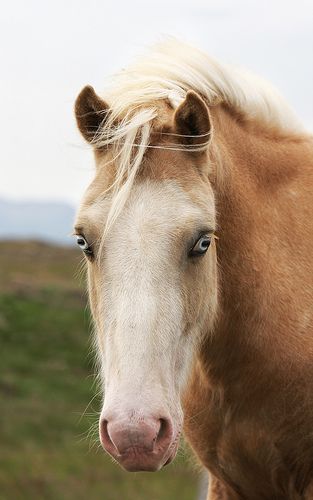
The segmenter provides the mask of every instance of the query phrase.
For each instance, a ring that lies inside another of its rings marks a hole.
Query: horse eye
[[[85,253],[89,255],[92,254],[92,250],[87,241],[84,237],[85,236],[80,235],[76,235],[77,243],[78,245],[81,249]]]
[[[191,250],[190,249],[189,256],[191,256],[191,257],[204,255],[208,249],[211,243],[211,237],[207,235],[202,235],[197,241]]]

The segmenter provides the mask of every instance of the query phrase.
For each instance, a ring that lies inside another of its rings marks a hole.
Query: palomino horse
[[[97,333],[97,349],[105,397],[100,419],[100,439],[105,450],[128,471],[157,471],[174,459],[182,429],[199,460],[210,473],[208,499],[313,499],[313,141],[280,96],[268,84],[245,72],[221,65],[195,49],[172,39],[156,47],[114,78],[103,101],[90,86],[83,89],[76,101],[76,118],[81,133],[93,146],[97,166],[94,180],[88,188],[78,214],[75,229],[78,244],[86,255],[91,308]]]

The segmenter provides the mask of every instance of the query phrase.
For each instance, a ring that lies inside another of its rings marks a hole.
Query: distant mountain
[[[75,212],[74,208],[70,205],[65,203],[51,202],[24,201],[18,202],[0,199],[0,239],[36,239],[53,242],[60,244],[71,245],[73,241],[71,235]]]

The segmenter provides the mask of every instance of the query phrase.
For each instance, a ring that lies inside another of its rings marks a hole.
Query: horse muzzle
[[[124,469],[131,472],[140,471],[157,471],[172,461],[175,457],[178,447],[179,433],[175,432],[172,420],[168,417],[164,418],[146,417],[140,416],[129,418],[105,418],[105,414],[100,420],[100,440],[103,447]]]

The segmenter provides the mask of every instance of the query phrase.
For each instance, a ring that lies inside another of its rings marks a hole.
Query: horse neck
[[[268,263],[271,258],[278,262],[284,258],[281,248],[281,238],[289,239],[288,244],[294,245],[294,236],[290,230],[290,220],[284,220],[284,200],[279,193],[290,190],[303,165],[303,160],[312,167],[312,142],[304,137],[288,137],[272,132],[266,134],[262,128],[245,124],[219,106],[212,111],[215,130],[212,151],[214,170],[211,182],[215,193],[218,217],[218,232],[217,252],[219,267],[219,312],[215,331],[207,339],[201,352],[201,358],[217,378],[231,372],[231,377],[239,370],[255,370],[255,365],[262,364],[271,350],[271,362],[265,361],[269,372],[276,371],[278,365],[290,355],[286,350],[289,334],[294,337],[294,332],[285,328],[283,332],[278,319],[289,312],[281,303],[289,298],[285,293],[288,286],[288,275],[284,281],[277,269],[277,279],[268,272]],[[292,346],[296,341],[290,338]]]

